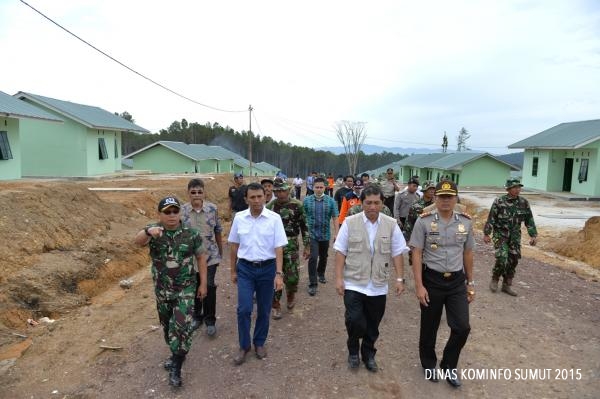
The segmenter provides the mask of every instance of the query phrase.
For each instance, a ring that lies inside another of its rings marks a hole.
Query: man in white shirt
[[[376,349],[374,345],[379,335],[379,325],[385,311],[389,275],[392,263],[396,274],[396,291],[398,295],[404,291],[403,264],[403,253],[409,252],[405,240],[394,218],[381,214],[383,206],[383,193],[377,185],[369,185],[360,193],[363,212],[347,217],[341,227],[334,245],[336,252],[335,264],[336,270],[336,291],[344,297],[346,330],[348,334],[347,345],[349,353],[348,362],[351,369],[360,367],[359,351],[367,369],[372,372],[377,372],[378,366],[375,360]]]
[[[295,198],[299,200],[300,200],[301,194],[301,188],[304,182],[302,178],[301,178],[298,173],[295,178],[293,180],[293,184],[295,191]]]
[[[237,213],[232,224],[228,240],[231,246],[230,251],[231,276],[232,282],[238,286],[238,297],[237,316],[239,340],[239,350],[234,359],[234,365],[242,365],[251,347],[250,333],[254,294],[256,293],[257,315],[252,342],[255,347],[256,356],[261,359],[267,356],[264,346],[268,333],[271,309],[274,291],[283,289],[283,247],[288,243],[281,217],[277,214],[265,208],[264,189],[259,183],[252,183],[247,186],[246,195],[246,201],[249,207],[245,210]]]

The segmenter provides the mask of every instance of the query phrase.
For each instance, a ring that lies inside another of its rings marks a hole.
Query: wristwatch
[[[472,281],[468,281],[467,284],[469,286],[475,286],[475,283],[473,279]]]
[[[284,273],[281,271],[276,271],[276,276],[281,276],[282,278],[284,277]]]
[[[397,282],[401,282],[404,283],[405,281],[405,279],[403,278],[397,278],[396,280]]]

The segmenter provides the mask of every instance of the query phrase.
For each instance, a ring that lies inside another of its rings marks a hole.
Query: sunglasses
[[[199,190],[201,191],[190,191],[190,194],[195,195],[202,194],[205,192],[203,191]]]
[[[179,210],[177,207],[176,209],[168,210],[161,212],[166,215],[179,214]]]

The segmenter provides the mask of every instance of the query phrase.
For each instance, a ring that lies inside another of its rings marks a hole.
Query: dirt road
[[[597,398],[600,391],[600,311],[600,287],[599,282],[580,278],[576,274],[532,258],[521,259],[516,279],[517,298],[492,293],[486,288],[493,259],[492,251],[478,236],[475,258],[476,300],[471,306],[471,333],[459,365],[469,373],[463,380],[463,387],[456,391],[444,382],[434,384],[423,380],[417,352],[419,311],[410,272],[405,273],[409,280],[406,293],[398,298],[391,293],[381,328],[377,357],[381,370],[375,375],[362,368],[356,372],[349,371],[346,362],[343,304],[332,283],[320,285],[317,297],[309,297],[305,290],[307,275],[305,264],[301,271],[301,287],[298,306],[279,321],[272,321],[267,347],[270,355],[262,361],[252,357],[241,367],[232,366],[232,356],[238,345],[235,315],[236,289],[229,283],[229,264],[223,261],[218,272],[218,335],[211,340],[199,329],[183,372],[184,386],[177,391],[167,385],[167,374],[160,366],[168,354],[157,320],[148,266],[129,274],[135,282],[130,290],[121,289],[115,281],[98,295],[89,297],[83,306],[73,306],[61,313],[53,324],[17,328],[19,317],[4,318],[3,335],[15,332],[29,336],[31,341],[13,336],[4,346],[14,348],[19,341],[29,347],[18,360],[0,360],[0,398],[284,398],[372,398],[490,397],[511,398]],[[102,245],[130,237],[146,221],[137,208],[150,209],[150,205],[118,208],[126,215],[114,216]],[[438,346],[440,353],[448,334],[444,320],[440,329]],[[147,198],[148,204],[165,191],[157,189]],[[55,249],[44,253],[55,257],[65,250]],[[145,264],[145,258],[137,254],[134,263]],[[12,299],[11,291],[0,291],[5,299]],[[101,349],[100,344],[122,348],[118,350]],[[10,276],[5,278],[5,285],[16,284]],[[334,280],[331,265],[327,272],[329,280]],[[108,258],[114,255],[101,253],[97,257]],[[499,372],[501,376],[495,380],[490,374]],[[102,196],[108,202],[113,195]]]

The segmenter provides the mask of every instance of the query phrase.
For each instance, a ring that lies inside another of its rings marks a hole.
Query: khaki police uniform
[[[456,369],[460,353],[467,340],[470,331],[468,307],[466,277],[464,272],[463,257],[464,250],[472,249],[474,245],[473,229],[472,222],[467,215],[454,211],[449,221],[444,221],[434,209],[431,213],[423,213],[416,222],[410,238],[410,246],[422,249],[423,253],[422,258],[423,264],[422,281],[429,294],[429,306],[421,306],[421,318],[419,348],[420,359],[424,369],[432,369],[436,367],[437,361],[435,350],[437,334],[444,305],[446,309],[447,323],[452,331],[444,350],[440,368],[449,370]]]

